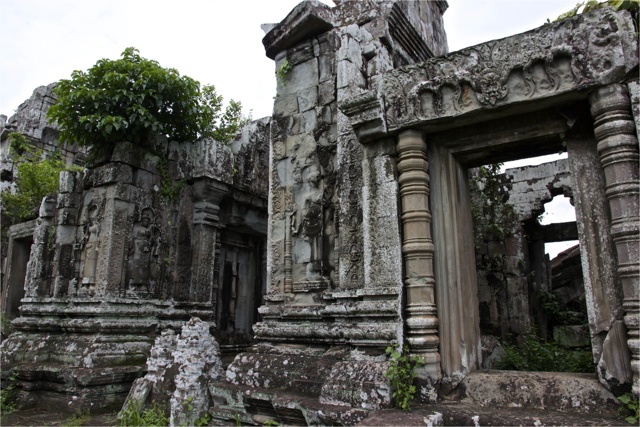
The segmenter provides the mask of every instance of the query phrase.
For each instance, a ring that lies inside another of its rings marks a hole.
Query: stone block
[[[318,101],[319,105],[326,105],[332,103],[336,99],[335,88],[335,84],[333,79],[320,83],[318,93]]]
[[[383,374],[388,368],[388,363],[375,360],[352,360],[336,363],[333,367],[329,376],[322,388],[320,399],[321,403],[345,406],[345,405],[373,410],[389,407],[391,403],[391,389]]]
[[[317,37],[319,45],[319,50],[320,54],[331,53],[335,51],[337,47],[338,43],[338,37],[336,32],[328,32]]]
[[[273,114],[275,116],[279,115],[282,116],[290,116],[299,112],[298,105],[298,99],[297,94],[293,93],[291,94],[286,94],[277,96],[274,103]]]
[[[317,127],[318,123],[317,122],[317,114],[315,110],[310,110],[302,113],[302,132],[306,133],[310,133],[314,131]]]
[[[68,208],[57,209],[57,219],[56,223],[59,225],[75,225],[78,212],[78,208],[72,208],[66,207]]]
[[[284,88],[286,93],[292,93],[318,85],[319,81],[318,62],[316,58],[313,58],[305,62],[295,65],[287,74],[285,78],[286,87]]]
[[[570,326],[557,326],[553,328],[553,337],[556,342],[564,347],[575,348],[589,347],[591,345],[590,334],[588,325],[572,325]]]
[[[62,171],[59,176],[59,189],[60,193],[69,193],[76,192],[77,190],[78,181],[81,181],[81,179],[76,179],[78,178],[75,173],[68,171]]]
[[[319,81],[321,82],[332,81],[335,74],[335,57],[332,55],[323,55],[318,58],[319,68]]]
[[[302,42],[292,48],[288,49],[287,54],[287,59],[291,64],[296,65],[308,61],[314,57],[314,51],[312,42],[309,40]]]
[[[356,89],[362,89],[366,88],[366,81],[362,73],[360,67],[346,59],[337,63],[337,88],[342,90],[346,88],[349,96],[355,96],[361,93]]]
[[[493,371],[477,371],[468,375],[463,381],[464,398],[469,398],[475,403],[485,406],[502,407],[533,408],[541,410],[553,410],[579,412],[593,415],[605,411],[609,408],[614,408],[618,405],[614,396],[600,384],[593,374],[556,373],[548,372]]]
[[[301,90],[298,94],[297,98],[298,104],[298,111],[303,112],[308,111],[316,106],[318,101],[318,86],[314,86],[307,89]]]
[[[114,183],[132,183],[133,173],[131,166],[120,163],[109,163],[95,168],[92,175],[94,187],[105,186]]]

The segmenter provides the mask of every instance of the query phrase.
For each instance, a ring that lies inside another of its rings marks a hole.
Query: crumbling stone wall
[[[56,99],[53,90],[57,84],[53,83],[46,86],[41,86],[35,89],[31,97],[21,104],[13,115],[8,118],[0,114],[0,189],[5,189],[13,180],[13,171],[8,136],[12,132],[18,132],[27,137],[35,145],[46,152],[59,152],[67,164],[84,165],[87,151],[72,144],[59,144],[59,133],[55,123],[50,123],[46,117],[49,107],[55,103]]]

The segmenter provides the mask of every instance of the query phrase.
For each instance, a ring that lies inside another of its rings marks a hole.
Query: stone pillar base
[[[122,404],[134,380],[144,374],[146,361],[155,337],[164,329],[178,330],[190,317],[197,316],[208,320],[213,310],[205,304],[185,304],[155,300],[114,299],[101,301],[88,301],[82,298],[62,299],[49,298],[45,299],[26,298],[22,300],[21,316],[12,323],[16,330],[0,346],[3,381],[17,373],[17,389],[19,402],[22,406],[64,403],[64,408],[71,401],[76,409],[108,407],[113,404]]]

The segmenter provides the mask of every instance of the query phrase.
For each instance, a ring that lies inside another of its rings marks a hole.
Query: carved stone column
[[[426,154],[426,144],[420,132],[411,130],[400,133],[397,146],[400,195],[401,199],[403,235],[402,250],[404,262],[404,279],[406,303],[405,307],[407,340],[413,353],[424,357],[426,363],[424,369],[427,376],[435,382],[441,378],[439,349],[438,322],[435,300],[435,284],[433,262],[434,248],[431,236],[431,213],[429,209],[429,185],[428,164]]]
[[[617,84],[598,89],[590,95],[591,113],[595,120],[594,127],[601,163],[604,170],[606,188],[605,193],[608,200],[611,213],[611,233],[617,253],[617,270],[621,281],[624,299],[623,306],[625,313],[624,320],[628,330],[628,345],[632,355],[631,366],[634,375],[633,390],[637,396],[640,392],[639,379],[640,357],[640,304],[639,300],[640,266],[640,210],[639,195],[640,191],[638,138],[635,134],[635,128],[630,109],[630,99],[625,85]]]
[[[193,239],[192,243],[193,253],[191,283],[188,300],[192,301],[208,303],[212,302],[212,294],[214,281],[216,244],[219,228],[219,203],[223,194],[213,182],[208,182],[203,180],[195,183],[193,187],[194,202],[193,225]]]

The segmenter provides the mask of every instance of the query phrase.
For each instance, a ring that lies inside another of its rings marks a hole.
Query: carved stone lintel
[[[575,92],[621,81],[638,63],[637,38],[629,14],[604,8],[540,27],[529,32],[463,49],[419,63],[399,68],[385,74],[377,89],[353,99],[342,101],[339,108],[348,116],[357,135],[362,138],[370,138],[369,134],[392,132],[418,126],[427,122],[441,119],[444,126],[458,126],[452,118],[512,104],[530,102],[534,105],[541,100],[553,98],[560,102],[565,95],[575,97]],[[377,97],[379,106],[374,107],[373,97]]]
[[[598,141],[598,150],[605,177],[606,186],[605,193],[608,200],[611,213],[611,233],[617,253],[617,269],[624,297],[623,306],[625,313],[624,320],[628,330],[628,346],[632,356],[631,367],[634,376],[633,383],[634,394],[640,394],[640,297],[640,187],[638,139],[635,133],[635,126],[631,116],[630,101],[626,86],[621,84],[615,84],[598,89],[590,95],[591,113],[595,120],[594,127],[596,137]]]
[[[434,248],[431,236],[431,213],[429,209],[429,184],[428,165],[426,155],[426,144],[421,133],[412,129],[399,134],[397,149],[399,156],[398,163],[400,194],[402,205],[403,242],[402,249],[405,270],[404,277],[406,300],[406,314],[407,336],[411,351],[425,358],[425,370],[430,378],[437,381],[441,377],[439,352],[438,321],[435,302],[435,284],[433,260]]]

